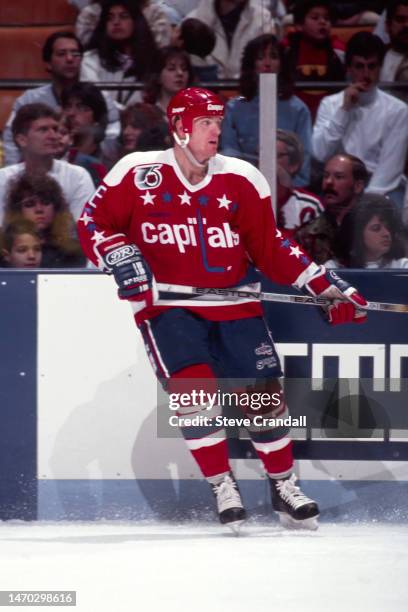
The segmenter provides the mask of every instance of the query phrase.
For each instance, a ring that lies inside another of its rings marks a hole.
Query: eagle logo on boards
[[[135,174],[134,181],[136,187],[141,190],[144,190],[156,188],[162,183],[163,178],[161,173],[159,170],[162,166],[162,164],[155,164],[149,165],[139,166],[135,168],[134,173]]]

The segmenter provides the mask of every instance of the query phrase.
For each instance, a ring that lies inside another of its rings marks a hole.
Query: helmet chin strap
[[[188,145],[190,138],[190,136],[187,132],[184,139],[180,138],[174,130],[173,135],[176,142],[180,147],[183,151],[188,160],[194,165],[200,168],[206,168],[208,163],[202,163],[197,160],[189,148]]]

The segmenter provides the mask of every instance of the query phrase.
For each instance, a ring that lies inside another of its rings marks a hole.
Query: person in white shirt
[[[54,159],[59,144],[58,133],[58,115],[53,109],[42,104],[38,103],[25,105],[19,109],[12,123],[13,136],[23,154],[24,162],[4,167],[0,171],[0,225],[3,221],[5,202],[10,181],[22,172],[30,174],[47,174],[56,180],[59,184],[73,216],[76,220],[80,217],[84,204],[92,195],[94,191],[94,185],[88,172],[83,168],[64,161]]]
[[[371,175],[370,181],[367,189],[372,192],[389,195],[397,206],[401,207],[405,188],[404,166],[408,142],[408,107],[401,101],[377,88],[385,49],[384,45],[378,37],[368,32],[359,32],[350,39],[346,51],[346,63],[351,83],[344,91],[324,98],[320,103],[312,138],[313,154],[319,161],[324,162],[337,153],[346,152],[358,157],[365,163]]]
[[[262,34],[275,33],[275,23],[266,4],[255,0],[200,0],[197,8],[188,14],[187,18],[195,18],[203,22],[213,29],[216,37],[216,43],[213,52],[203,59],[200,65],[201,67],[218,65],[218,79],[235,79],[239,78],[241,58],[244,48],[249,41]]]
[[[397,82],[402,82],[408,85],[408,0],[392,0],[387,4],[386,19],[386,26],[390,39],[390,47],[386,53],[380,75],[380,81]],[[403,88],[400,90],[392,89],[390,93],[393,93],[406,102],[408,101],[408,89]]]

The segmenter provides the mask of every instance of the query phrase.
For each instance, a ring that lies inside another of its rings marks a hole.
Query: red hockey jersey
[[[79,235],[84,252],[92,262],[103,270],[103,264],[96,247],[108,239],[113,245],[117,236],[118,243],[136,244],[148,263],[157,282],[162,283],[217,288],[241,285],[251,262],[266,276],[278,283],[293,284],[305,276],[304,272],[311,264],[310,260],[300,248],[282,235],[276,227],[272,207],[269,187],[263,175],[249,163],[234,158],[218,155],[210,160],[208,173],[200,183],[191,185],[182,172],[175,158],[173,149],[156,152],[133,153],[121,159],[108,174],[84,209],[78,224]],[[261,314],[261,305],[252,299],[207,301],[202,298],[192,300],[174,301],[160,300],[137,315],[137,320],[153,317],[166,308],[177,306],[188,308],[208,319],[219,320],[242,318]]]

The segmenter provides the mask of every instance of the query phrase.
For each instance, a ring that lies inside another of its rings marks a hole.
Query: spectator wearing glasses
[[[385,51],[384,43],[377,36],[367,32],[358,32],[349,41],[346,52],[346,63],[351,83],[347,88],[339,93],[325,97],[320,104],[313,132],[313,153],[320,162],[326,162],[329,158],[338,153],[346,152],[360,158],[365,164],[371,175],[367,191],[388,195],[392,198],[397,206],[401,207],[406,183],[404,167],[408,141],[408,109],[406,104],[378,88],[381,67]]]
[[[303,163],[304,156],[302,143],[294,133],[278,129],[276,145],[277,153],[277,224],[290,238],[294,238],[298,229],[321,215],[324,211],[324,207],[320,199],[315,195],[302,188],[294,188],[292,183],[293,177],[297,175]]]

